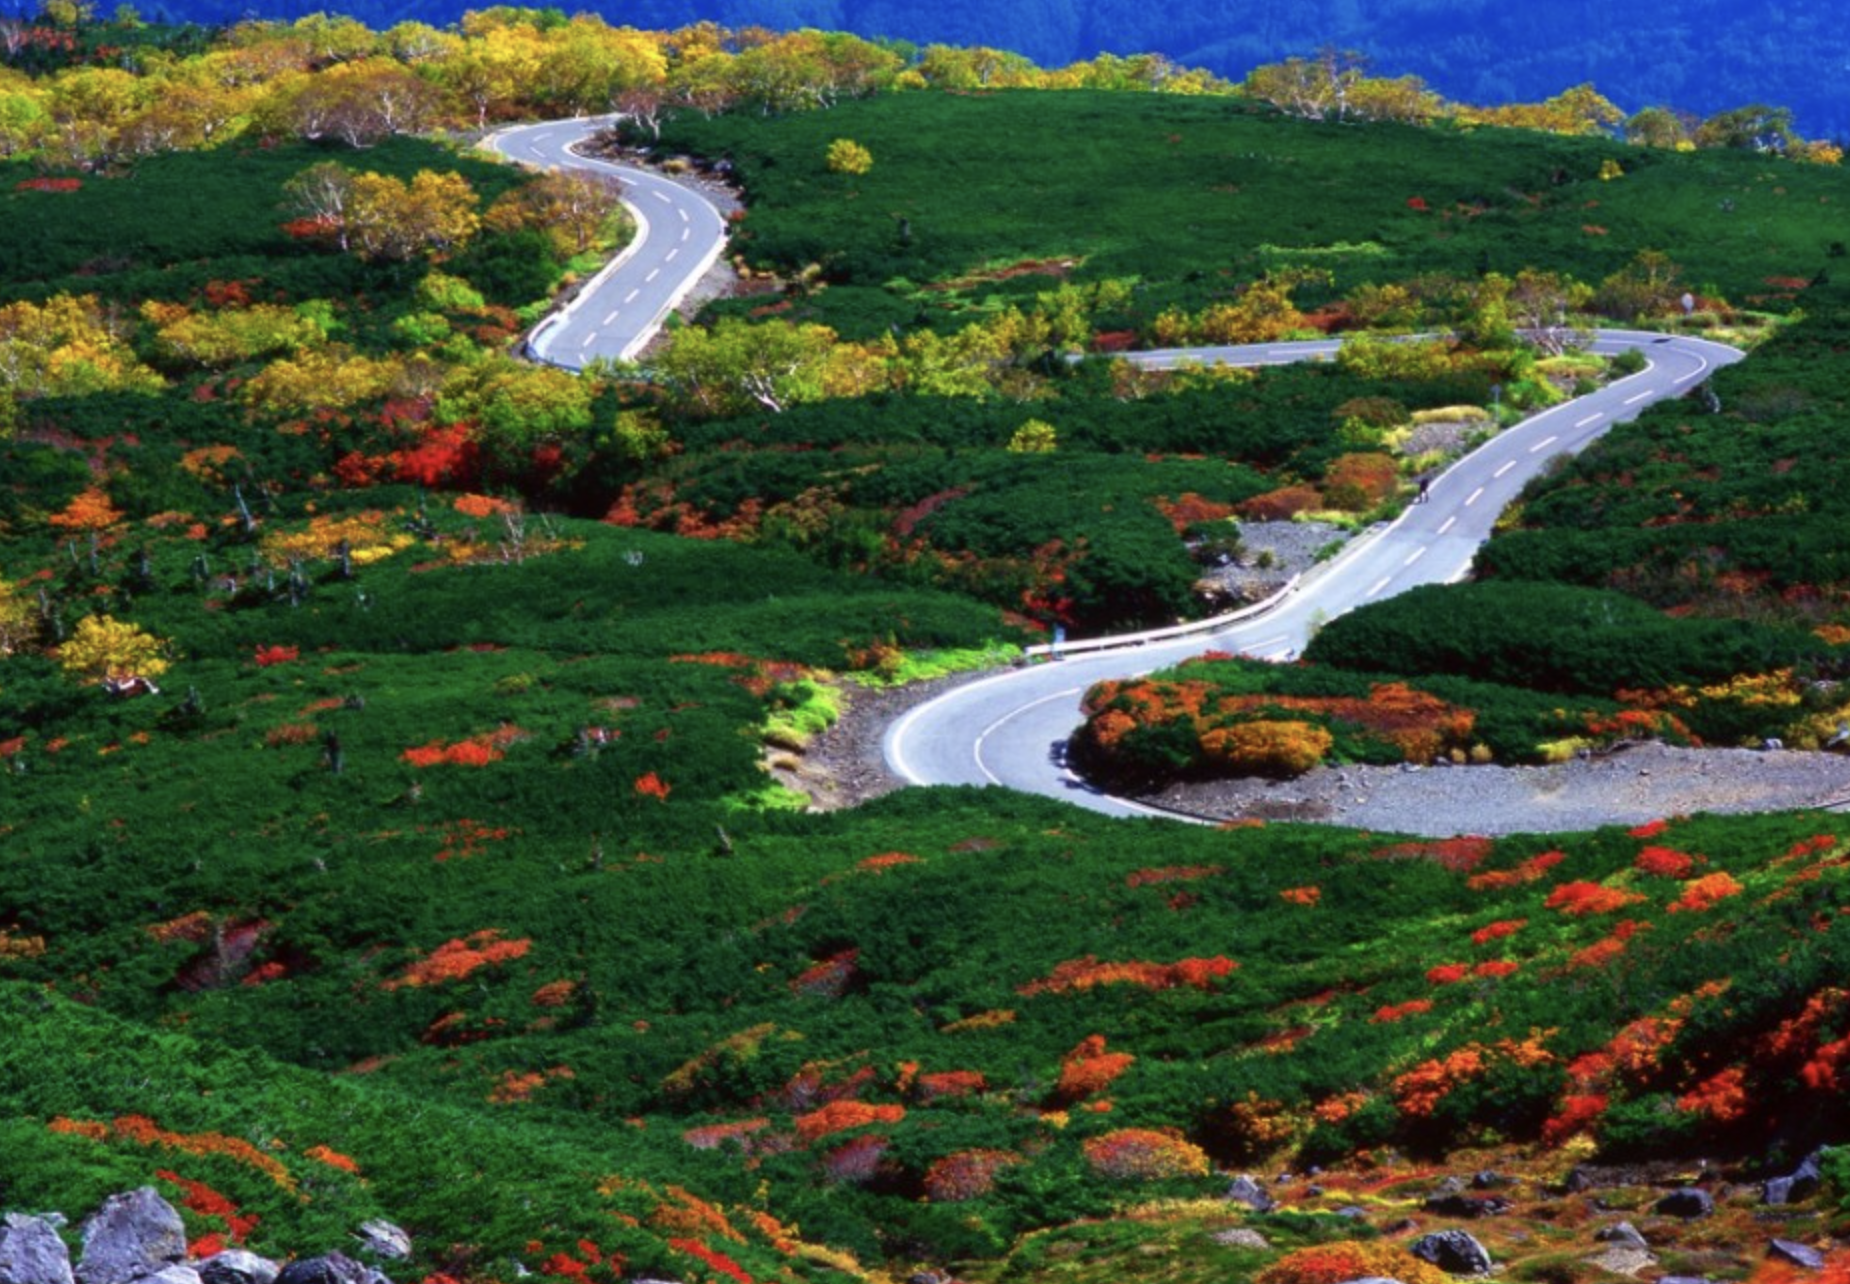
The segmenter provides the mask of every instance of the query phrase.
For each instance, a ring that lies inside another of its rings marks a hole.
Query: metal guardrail
[[[1202,620],[1135,633],[1110,635],[1092,639],[1026,647],[1023,651],[1024,656],[1058,658],[1066,655],[1135,647],[1203,633],[1210,633],[1273,610],[1298,588],[1302,574],[1292,576],[1283,588],[1261,601],[1222,615]]]

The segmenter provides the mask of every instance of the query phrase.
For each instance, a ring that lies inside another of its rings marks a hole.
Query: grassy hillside
[[[1234,538],[1230,517],[1330,506],[1352,527],[1391,511],[1423,409],[1476,432],[1606,371],[1521,350],[1476,265],[1553,267],[1593,284],[1659,244],[1705,275],[1703,326],[1768,274],[1828,272],[1838,173],[1725,155],[1660,156],[1602,182],[1613,147],[1527,138],[1304,128],[1192,103],[1056,95],[886,98],[805,120],[721,120],[678,137],[738,153],[752,195],[750,252],[800,269],[803,223],[850,248],[828,283],[750,327],[686,328],[646,382],[609,370],[581,380],[510,359],[519,313],[570,266],[535,227],[491,219],[466,247],[366,263],[322,235],[278,235],[287,183],[328,154],[304,145],[179,157],[0,195],[34,251],[0,258],[0,531],[0,1200],[80,1216],[104,1191],[151,1180],[186,1206],[193,1233],[279,1253],[332,1250],[367,1216],[403,1223],[420,1245],[405,1279],[889,1279],[925,1263],[991,1279],[1128,1278],[1159,1257],[1177,1282],[1250,1276],[1294,1250],[1378,1239],[1448,1171],[1507,1163],[1540,1193],[1581,1158],[1684,1168],[1703,1156],[1743,1181],[1846,1136],[1845,836],[1838,816],[1699,817],[1562,838],[1425,842],[1310,827],[1204,829],[1122,823],[995,791],[911,791],[841,815],[808,814],[759,764],[800,748],[835,716],[840,681],[1008,653],[1025,620],[1158,618],[1194,605],[1183,536]],[[1805,314],[1717,388],[1722,413],[1662,410],[1596,456],[1535,492],[1511,546],[1564,566],[1551,526],[1682,514],[1717,538],[1834,514],[1792,452],[1828,450],[1837,297],[1827,282],[1768,306]],[[1138,340],[1175,308],[1242,307],[1306,264],[1284,332],[1354,326],[1357,289],[1446,274],[1420,305],[1473,323],[1470,345],[1373,347],[1314,370],[1153,378],[1060,354]],[[1486,641],[1461,658],[1391,611],[1352,627],[1443,700],[1495,703],[1513,744],[1626,714],[1590,636],[1549,691],[1513,689],[1536,650],[1493,583],[1465,600]],[[1818,525],[1816,596],[1764,594],[1744,621],[1662,620],[1657,599],[1607,606],[1661,697],[1738,675],[1734,656],[1798,647],[1826,678],[1847,619]],[[797,334],[813,363],[782,412],[716,413],[676,385],[673,346],[727,360]],[[1493,1239],[1522,1280],[1606,1284],[1573,1248],[1585,1220],[1541,1196]],[[1268,1248],[1204,1240],[1240,1219],[1215,1197],[1229,1169],[1330,1168],[1260,1228]],[[1764,1233],[1743,1193],[1665,1264],[1747,1279]],[[450,173],[487,199],[534,184],[424,143],[340,156],[377,174]],[[1049,183],[1031,202],[990,200],[1026,153],[944,183],[936,168],[973,137],[1042,147]],[[1843,1232],[1843,1158],[1826,1190],[1774,1227],[1813,1239]],[[851,131],[875,152],[867,180],[826,176],[815,143]],[[806,316],[854,326],[898,307],[902,333],[854,341],[801,329]],[[1603,602],[1583,581],[1528,604],[1551,624]],[[1074,279],[995,274],[996,259],[1071,255]],[[1288,1260],[1265,1284],[1334,1284]],[[1071,198],[1090,222],[1055,230],[1045,211]],[[1378,190],[1387,159],[1422,190]]]
[[[1336,291],[1441,272],[1555,270],[1592,283],[1621,268],[1643,247],[1668,251],[1703,290],[1743,303],[1784,290],[1766,278],[1811,277],[1841,240],[1824,209],[1850,198],[1843,172],[1738,152],[1685,153],[1515,131],[1322,124],[1280,118],[1237,100],[1004,90],[996,93],[890,95],[781,119],[677,117],[664,137],[667,144],[733,160],[753,206],[739,239],[747,258],[789,271],[813,262],[846,287],[822,293],[816,314],[852,334],[867,320],[910,322],[913,307],[932,317],[956,300],[1032,288],[1033,279],[918,292],[980,268],[1024,261],[1072,271],[1081,281],[1129,276],[1141,285],[1129,315],[1148,319],[1173,302],[1194,306],[1245,281],[1292,267],[1328,269]],[[865,175],[830,174],[824,163],[828,142],[843,136],[861,142],[875,158]],[[1600,178],[1606,161],[1618,163],[1622,177]]]

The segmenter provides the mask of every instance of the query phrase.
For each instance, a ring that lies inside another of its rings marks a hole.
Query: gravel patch
[[[1316,554],[1333,542],[1346,542],[1351,534],[1339,525],[1314,521],[1238,522],[1242,553],[1238,561],[1205,571],[1200,583],[1232,600],[1248,602],[1263,600],[1284,587],[1295,576],[1304,574],[1316,564]]]
[[[989,675],[990,671],[954,675],[894,688],[865,687],[854,683],[842,683],[843,713],[837,723],[812,741],[804,753],[772,753],[769,760],[772,773],[782,784],[810,796],[812,811],[831,811],[852,807],[907,786],[907,782],[890,770],[884,758],[883,741],[887,728],[911,708],[952,687]]]
[[[1658,818],[1702,812],[1731,813],[1808,809],[1850,804],[1850,756],[1812,752],[1680,748],[1647,742],[1606,755],[1539,767],[1465,766],[1320,768],[1290,781],[1234,780],[1179,784],[1143,801],[1200,818],[1311,822],[1433,837],[1581,831],[1612,824],[1636,825]]]

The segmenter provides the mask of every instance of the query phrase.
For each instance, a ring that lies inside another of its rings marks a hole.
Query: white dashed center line
[[[1480,498],[1484,492],[1484,488],[1478,487],[1465,501],[1465,506],[1470,506],[1474,504],[1478,498]]]
[[[1552,435],[1537,443],[1529,448],[1529,454],[1537,453],[1558,440],[1558,436]]]

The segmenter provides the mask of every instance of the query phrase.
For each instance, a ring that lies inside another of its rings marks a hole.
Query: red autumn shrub
[[[1371,1019],[1371,1023],[1392,1023],[1397,1022],[1409,1016],[1421,1014],[1430,1011],[1433,1006],[1433,1001],[1428,999],[1413,999],[1397,1005],[1388,1005],[1379,1007]]]
[[[1635,858],[1634,865],[1641,872],[1655,876],[1681,879],[1687,876],[1694,864],[1694,859],[1686,853],[1662,846],[1650,845],[1643,848]]]
[[[938,1159],[928,1169],[923,1179],[924,1193],[933,1203],[955,1203],[984,1197],[992,1192],[996,1175],[1001,1169],[1022,1162],[1022,1157],[1012,1151],[992,1149],[970,1149],[956,1152]]]
[[[1722,900],[1740,894],[1744,889],[1743,885],[1727,872],[1717,872],[1694,880],[1686,884],[1682,895],[1668,907],[1669,913],[1694,912],[1709,909]]]
[[[1471,938],[1474,943],[1482,945],[1512,935],[1528,924],[1526,919],[1515,920],[1502,920],[1494,922],[1474,931]]]

